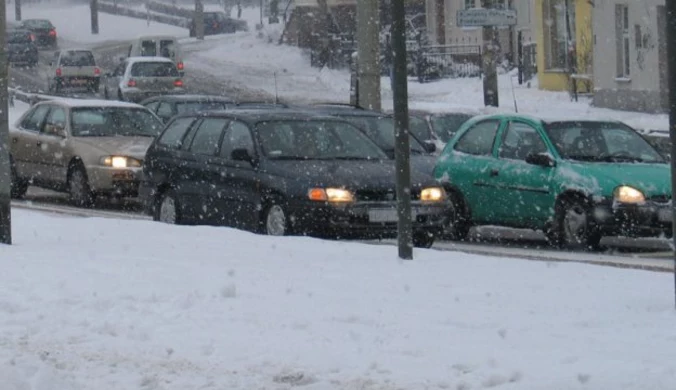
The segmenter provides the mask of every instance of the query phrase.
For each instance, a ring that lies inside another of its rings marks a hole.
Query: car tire
[[[464,202],[461,195],[451,191],[449,191],[449,202],[450,206],[448,212],[448,219],[444,231],[442,235],[444,239],[455,241],[466,241],[472,226],[470,217],[467,212]]]
[[[29,182],[27,180],[19,178],[13,161],[10,157],[11,171],[11,188],[10,192],[11,198],[16,199],[20,199],[24,197],[27,191],[29,186]]]
[[[123,101],[124,102],[125,100],[121,90],[119,89],[118,88],[117,97],[119,101]]]
[[[80,164],[74,166],[69,170],[67,182],[69,196],[72,203],[79,207],[91,207],[94,202],[94,195],[91,190],[85,168]]]
[[[179,203],[175,191],[171,190],[168,190],[159,195],[153,216],[153,220],[162,223],[179,225],[183,223],[183,220],[180,211]]]
[[[434,234],[426,231],[417,231],[413,233],[412,242],[413,240],[413,246],[417,248],[431,248],[434,243],[436,238]]]
[[[558,248],[563,249],[590,250],[595,251],[601,250],[600,243],[602,235],[594,225],[591,213],[591,206],[589,202],[580,196],[573,197],[564,197],[558,200],[555,209],[555,216],[552,226],[545,233],[550,244]]]
[[[288,215],[285,208],[281,204],[281,202],[276,202],[272,201],[266,206],[263,213],[263,217],[261,221],[261,230],[263,234],[274,236],[284,236],[290,234],[290,227]]]

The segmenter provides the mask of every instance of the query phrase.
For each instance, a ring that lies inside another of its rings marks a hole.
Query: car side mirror
[[[526,163],[539,166],[546,167],[556,167],[556,162],[549,154],[543,153],[530,153],[526,158]]]
[[[437,147],[435,143],[432,141],[425,141],[423,144],[424,147],[426,152],[429,153],[433,153],[437,151]]]
[[[251,155],[248,150],[243,148],[238,148],[240,149],[234,149],[231,153],[231,159],[234,161],[242,161],[247,162],[253,165],[254,163],[254,159]]]

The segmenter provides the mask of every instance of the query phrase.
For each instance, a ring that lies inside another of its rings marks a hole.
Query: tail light
[[[183,87],[183,81],[181,80],[175,80],[174,82],[174,86],[177,87]]]
[[[177,65],[177,69],[180,71],[184,70],[184,66],[183,62],[179,62]]]
[[[128,81],[127,86],[130,87],[136,87],[137,84],[135,80],[132,79]]]
[[[55,29],[51,29],[49,32],[49,36],[54,37],[56,36],[56,32]]]
[[[101,72],[100,69],[101,68],[95,67],[94,72],[95,76],[99,76]]]
[[[61,68],[57,68],[55,72],[55,75],[58,77],[62,76],[62,70]]]

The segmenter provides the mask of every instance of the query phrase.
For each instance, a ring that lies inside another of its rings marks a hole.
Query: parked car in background
[[[123,101],[138,102],[150,97],[165,94],[184,94],[184,86],[183,81],[173,61],[163,57],[130,57],[121,62],[114,71],[105,75],[104,82],[104,95],[106,99],[117,99]]]
[[[29,30],[21,29],[11,29],[6,32],[7,46],[6,44],[7,59],[10,64],[21,65],[32,67],[36,66],[39,61],[39,51],[35,41],[35,36]]]
[[[381,148],[391,159],[395,158],[395,126],[393,117],[387,114],[375,111],[367,110],[348,105],[336,104],[317,104],[309,107],[309,110],[327,115],[337,116],[348,121],[359,128]],[[414,170],[428,174],[432,173],[436,162],[436,158],[433,154],[436,150],[435,144],[422,144],[411,132],[409,139],[411,154],[411,165]]]
[[[478,114],[478,112],[461,111],[455,112],[433,113],[420,110],[409,110],[410,120],[410,127],[412,132],[419,140],[429,143],[433,143],[437,146],[437,150],[441,151],[445,145],[465,122]]]
[[[229,17],[223,12],[204,12],[204,35],[212,35],[228,33],[234,33],[238,30],[246,30],[246,22],[237,20]],[[194,18],[189,23],[189,34],[191,38],[196,36],[195,22]]]
[[[57,34],[55,26],[48,19],[26,19],[19,23],[18,28],[30,31],[34,34],[36,44],[40,47],[57,48],[58,44]]]
[[[99,93],[101,71],[97,65],[92,51],[87,49],[73,49],[69,50],[56,51],[54,54],[54,59],[50,64],[48,83],[48,92],[58,94],[64,89],[70,89],[74,88],[85,89],[94,93]]]
[[[157,117],[144,107],[135,104],[97,100],[60,99],[36,103],[10,129],[10,156],[12,183],[11,192],[13,197],[20,198],[26,193],[29,184],[54,190],[68,192],[72,201],[78,206],[90,206],[97,195],[121,197],[137,195],[142,165],[147,148],[162,129],[162,124]]]
[[[265,109],[209,112],[176,116],[149,149],[144,164],[144,179],[140,192],[146,211],[156,220],[168,223],[226,225],[276,236],[302,234],[348,238],[380,238],[397,236],[397,223],[394,164],[381,149],[353,125],[337,118],[288,109],[278,110]],[[430,175],[418,175],[410,188],[413,201],[414,245],[429,247],[444,227],[448,204],[444,191]]]
[[[472,225],[496,225],[543,230],[551,243],[557,246],[597,249],[603,236],[621,235],[638,237],[671,234],[672,219],[670,169],[663,156],[632,128],[620,122],[569,119],[558,121],[546,121],[521,114],[476,117],[466,122],[444,150],[435,169],[435,177],[444,182],[453,205],[450,232],[456,239],[464,239]]]
[[[127,57],[162,57],[170,59],[175,63],[180,75],[184,76],[185,72],[183,52],[180,44],[175,36],[163,35],[153,35],[151,36],[141,36],[133,41],[129,48]]]

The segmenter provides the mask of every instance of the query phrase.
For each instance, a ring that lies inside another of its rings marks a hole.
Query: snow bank
[[[54,216],[15,210],[13,215],[15,246],[0,246],[0,356],[3,384],[13,383],[12,390],[78,389],[286,389],[297,386],[310,390],[351,389],[473,389],[497,387],[506,389],[585,388],[608,389],[672,389],[676,376],[671,360],[676,344],[676,318],[673,311],[672,275],[579,265],[509,260],[430,250],[416,250],[414,262],[398,262],[395,247],[322,241],[306,238],[271,238],[225,228],[167,226],[160,223]]]

